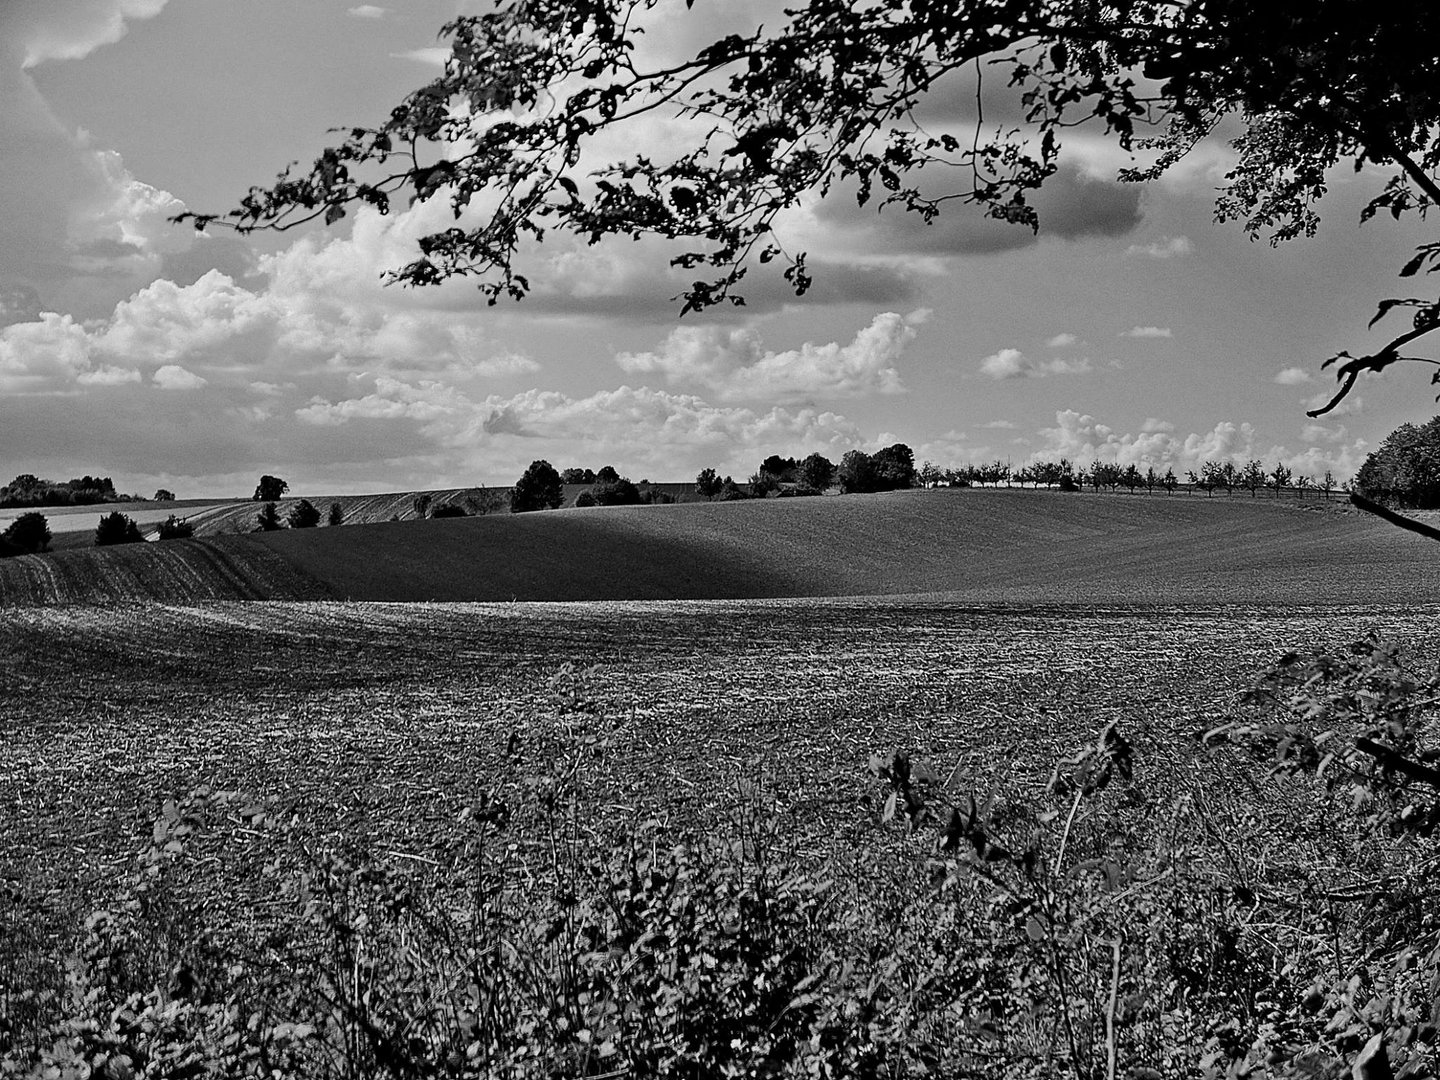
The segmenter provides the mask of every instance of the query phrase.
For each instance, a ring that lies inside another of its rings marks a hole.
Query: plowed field
[[[516,719],[541,714],[546,680],[564,664],[602,665],[585,683],[614,726],[616,747],[602,763],[595,815],[643,804],[662,816],[705,817],[742,778],[763,776],[806,830],[848,846],[874,835],[874,790],[864,768],[871,751],[907,746],[974,775],[1000,773],[1010,785],[1042,782],[1058,750],[1071,748],[1113,719],[1138,741],[1143,782],[1159,783],[1193,753],[1193,735],[1235,707],[1237,692],[1285,646],[1345,643],[1371,628],[1431,650],[1437,609],[1198,607],[1185,608],[989,607],[926,602],[843,600],[555,605],[364,605],[323,603],[21,608],[0,613],[0,878],[23,917],[57,928],[123,868],[160,800],[203,783],[281,797],[312,813],[343,806],[369,843],[420,858],[486,780]]]

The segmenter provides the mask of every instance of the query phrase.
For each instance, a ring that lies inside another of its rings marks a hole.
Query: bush
[[[307,499],[301,499],[290,508],[287,517],[287,523],[291,529],[305,529],[317,527],[321,519],[320,511]]]
[[[38,553],[47,549],[52,538],[52,534],[45,516],[39,512],[31,511],[19,515],[4,531],[3,535],[14,554]]]
[[[129,517],[118,511],[102,516],[97,526],[95,537],[95,546],[106,546],[144,542],[144,537],[136,523]]]
[[[158,540],[168,540],[188,538],[194,536],[194,525],[187,520],[172,514],[158,526]]]
[[[587,490],[579,493],[577,496],[574,504],[577,508],[590,507],[597,505],[596,497],[592,491]]]
[[[276,531],[283,527],[276,504],[272,502],[266,502],[256,517],[257,526],[255,531],[263,532]]]
[[[338,502],[332,502],[329,508],[327,518],[327,524],[330,526],[339,526],[344,524],[345,520],[345,514],[342,505]]]
[[[434,519],[451,518],[462,518],[468,516],[464,507],[451,503],[441,503],[435,505],[429,515]]]
[[[637,505],[641,502],[641,495],[636,485],[627,478],[618,478],[612,481],[597,481],[591,490],[595,503],[602,506]]]
[[[167,489],[161,488],[156,491],[153,497],[152,501],[161,502],[173,502],[176,498],[173,492]]]

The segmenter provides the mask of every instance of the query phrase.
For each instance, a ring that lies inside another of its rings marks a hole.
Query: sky
[[[1304,415],[1335,386],[1319,363],[1337,351],[1371,352],[1392,335],[1365,327],[1380,298],[1406,294],[1395,273],[1422,238],[1411,222],[1357,222],[1376,175],[1336,173],[1317,236],[1273,248],[1213,219],[1215,189],[1230,160],[1224,144],[1203,145],[1165,181],[1140,187],[1115,181],[1128,159],[1096,136],[1076,135],[1040,203],[1041,236],[954,211],[932,226],[840,196],[800,208],[781,224],[786,248],[809,251],[817,285],[798,300],[768,267],[751,271],[744,308],[681,317],[664,249],[627,240],[591,248],[560,238],[540,246],[525,267],[534,295],[491,307],[464,281],[422,291],[383,285],[382,273],[411,259],[415,237],[449,223],[444,207],[422,205],[387,216],[354,213],[337,227],[246,237],[170,224],[179,211],[222,211],[292,161],[312,161],[332,127],[379,123],[402,96],[438,72],[438,27],[465,8],[452,0],[366,5],[339,0],[0,0],[0,483],[23,472],[54,479],[107,474],[124,491],[202,498],[248,495],[262,472],[284,476],[297,496],[511,484],[531,461],[617,470],[635,480],[688,481],[704,466],[744,479],[768,456],[871,450],[900,441],[939,466],[1063,457],[1190,469],[1207,460],[1283,462],[1306,475],[1348,477],[1394,427],[1435,415],[1434,392],[1421,368],[1365,378],[1337,413],[1315,422]],[[660,41],[695,48],[722,27],[765,16],[763,0],[676,0],[660,9]],[[660,117],[627,134],[625,147],[674,145],[677,127]],[[964,113],[944,87],[926,107],[943,120]]]

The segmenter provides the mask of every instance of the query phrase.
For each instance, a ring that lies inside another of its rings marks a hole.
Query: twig
[[[1083,789],[1077,789],[1074,800],[1063,831],[1061,840],[1055,859],[1053,874],[1058,877],[1060,873],[1065,852],[1072,826],[1080,805],[1083,794]]]
[[[1356,748],[1376,758],[1383,766],[1440,789],[1440,771],[1407,759],[1394,750],[1366,737],[1358,737],[1355,742]]]
[[[407,859],[427,864],[433,867],[440,867],[441,864],[429,858],[396,850],[390,850],[386,853],[397,858]]]
[[[1440,540],[1440,530],[1416,520],[1409,518],[1390,510],[1384,506],[1368,499],[1356,492],[1350,492],[1350,502],[1361,510],[1372,514],[1393,525],[1416,533],[1432,540]]]
[[[1118,990],[1120,974],[1123,935],[1118,933],[1113,942],[1112,979],[1106,1019],[1108,1065],[1107,1080],[1115,1080],[1117,1073],[1117,1050],[1115,1036],[1115,1025],[1118,1003]]]

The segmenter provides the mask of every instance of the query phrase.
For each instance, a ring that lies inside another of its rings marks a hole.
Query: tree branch
[[[1440,541],[1440,530],[1426,524],[1404,516],[1364,497],[1356,492],[1350,492],[1350,502],[1361,510],[1374,515],[1397,527],[1414,532],[1429,539]]]

